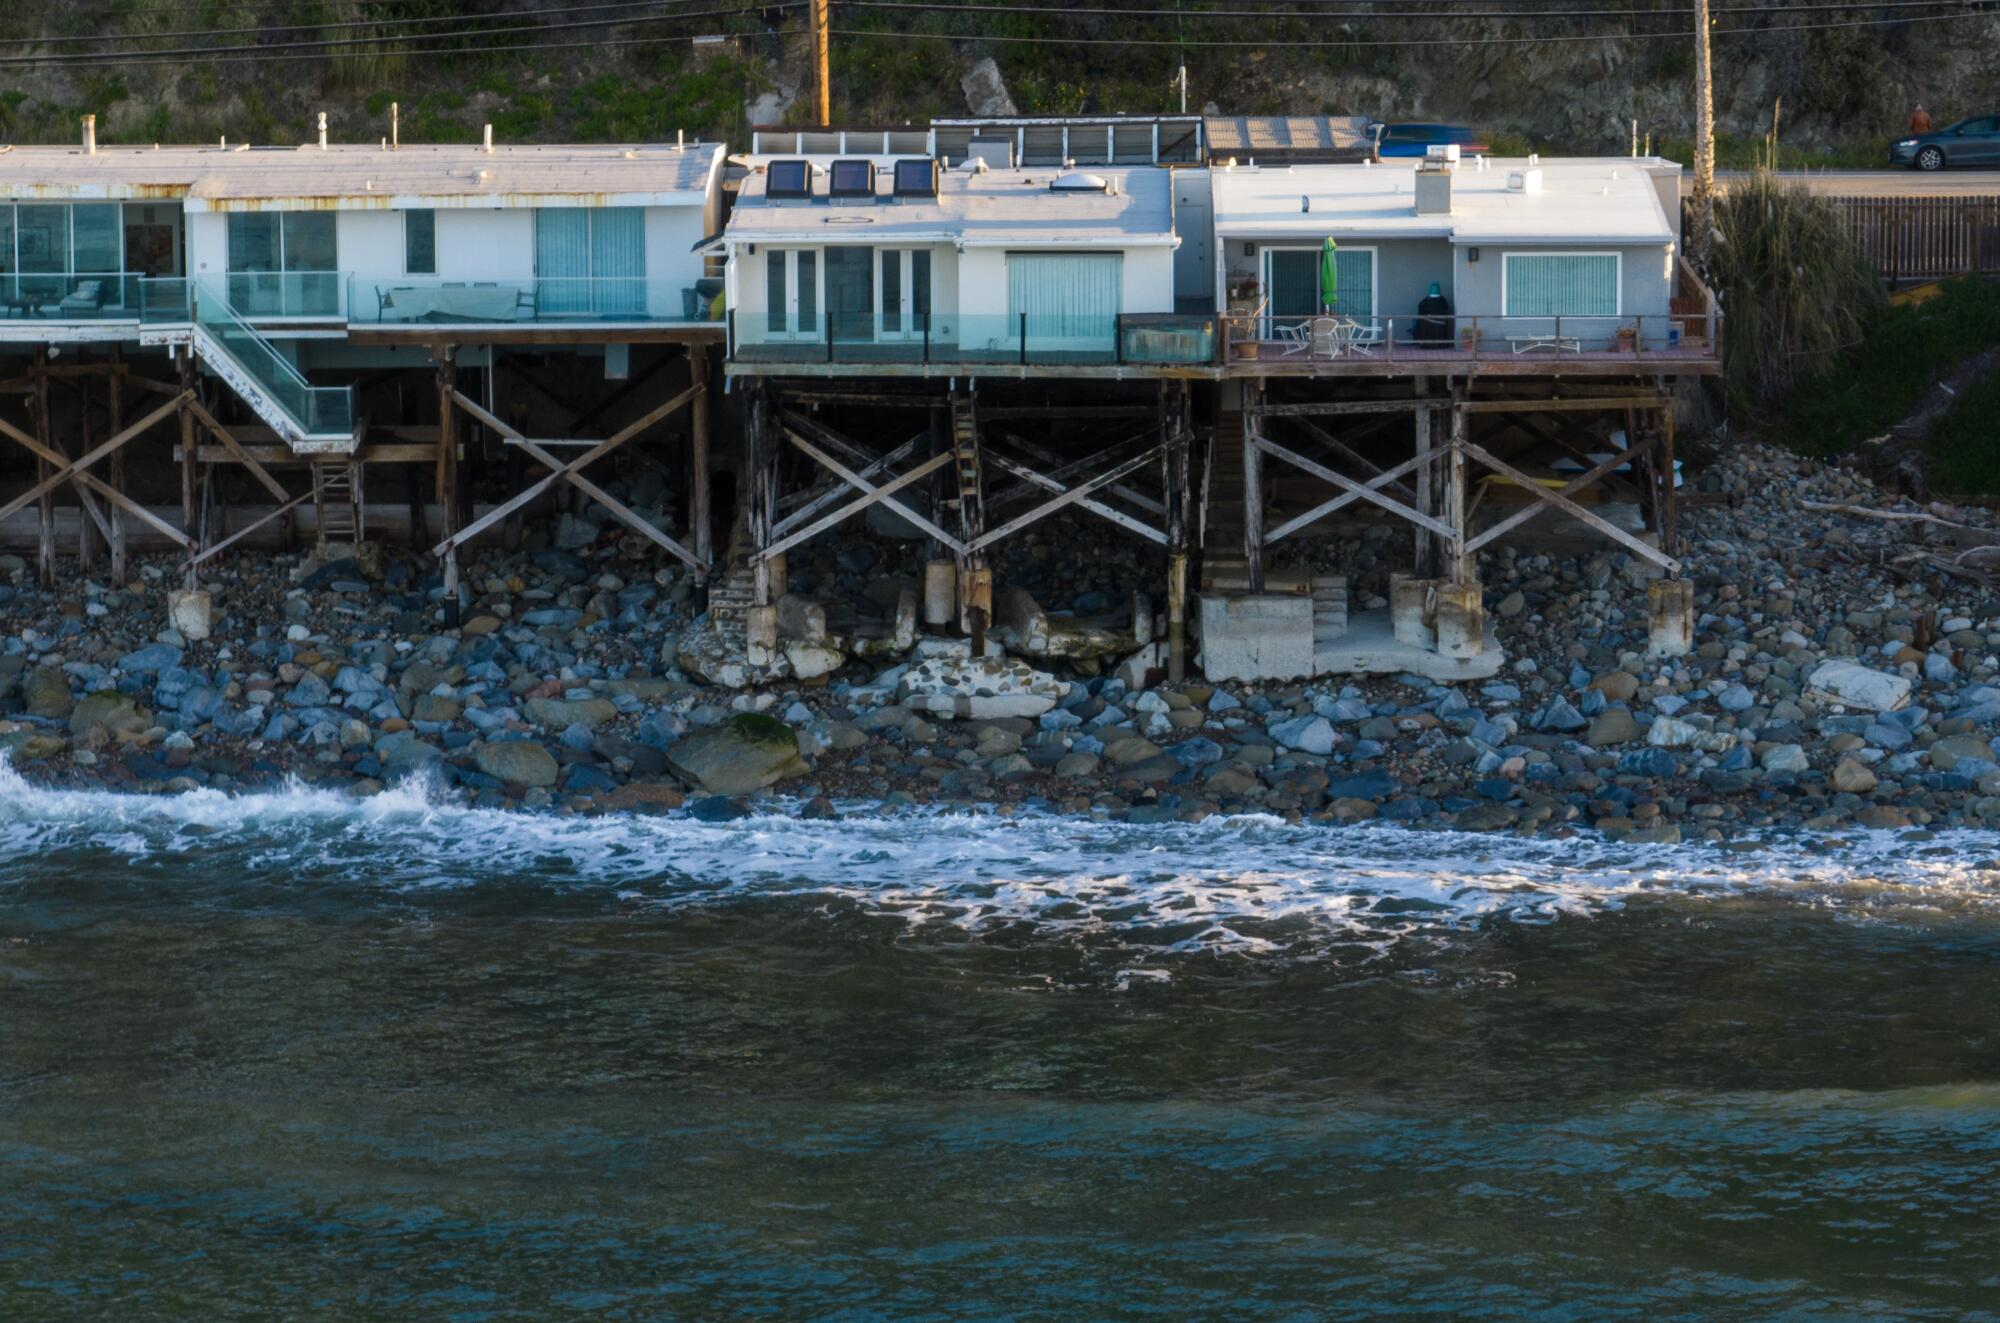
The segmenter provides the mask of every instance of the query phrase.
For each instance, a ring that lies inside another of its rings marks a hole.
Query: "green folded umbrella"
[[[1323,242],[1320,258],[1319,271],[1320,301],[1323,311],[1329,313],[1334,311],[1337,300],[1338,272],[1336,255],[1338,246],[1332,237],[1328,236]]]

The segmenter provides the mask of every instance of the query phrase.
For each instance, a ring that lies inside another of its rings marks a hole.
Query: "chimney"
[[[494,149],[493,142],[493,130],[491,124],[487,122],[484,126],[483,143],[483,150],[487,153],[492,153]]]
[[[92,114],[86,114],[81,117],[82,139],[82,146],[85,154],[95,154],[97,149],[96,138],[96,116]]]
[[[1428,148],[1424,159],[1419,163],[1415,177],[1415,212],[1419,215],[1451,214],[1452,210],[1452,174],[1459,155],[1457,145],[1433,145]]]
[[[390,150],[396,150],[399,146],[399,103],[393,101],[390,106],[391,116],[391,132],[389,140]]]
[[[325,151],[328,146],[328,138],[327,115],[323,110],[317,114],[318,142],[320,150]]]

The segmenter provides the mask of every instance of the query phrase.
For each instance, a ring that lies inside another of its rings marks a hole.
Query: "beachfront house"
[[[1428,353],[1444,357],[1549,356],[1605,352],[1674,352],[1685,336],[1707,334],[1708,321],[1676,316],[1675,294],[1691,281],[1678,255],[1679,166],[1653,159],[1459,160],[1442,150],[1433,159],[1365,164],[1221,165],[1212,170],[1218,306],[1227,309],[1238,353],[1269,358],[1377,360]]]
[[[418,338],[448,328],[474,341],[548,333],[566,344],[580,326],[602,340],[622,329],[719,321],[721,278],[707,276],[698,244],[721,226],[721,145],[608,146],[360,145],[263,146],[240,143],[164,148],[98,146],[88,126],[81,147],[12,147],[0,154],[0,343],[41,344],[193,341],[201,360],[288,442],[306,445],[354,444],[353,388],[315,381],[321,370],[369,367],[362,345],[385,346],[399,332]]]
[[[1183,238],[1176,232],[1170,171],[1152,166],[995,166],[976,156],[950,165],[931,157],[782,157],[752,158],[724,234],[731,356],[742,363],[1041,364],[1173,360],[1207,362],[1215,350],[1212,324],[1175,322],[1175,253]]]

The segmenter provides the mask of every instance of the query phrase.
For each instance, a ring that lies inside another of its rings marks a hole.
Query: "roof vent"
[[[92,114],[82,115],[82,143],[84,154],[95,154],[97,149],[96,136],[96,116]]]
[[[1415,214],[1420,215],[1450,214],[1452,210],[1452,193],[1453,171],[1451,162],[1443,158],[1427,158],[1420,163],[1415,175]]]
[[[1049,187],[1052,192],[1075,193],[1090,192],[1109,193],[1109,183],[1103,176],[1085,173],[1071,173],[1065,172],[1058,175],[1051,180]]]
[[[1538,167],[1530,167],[1525,169],[1508,172],[1506,186],[1509,191],[1528,194],[1540,194],[1543,190],[1543,171]]]

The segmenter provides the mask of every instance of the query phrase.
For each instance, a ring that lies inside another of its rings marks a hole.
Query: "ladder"
[[[975,396],[968,392],[954,392],[951,401],[952,444],[958,495],[955,502],[958,511],[961,537],[968,545],[985,530]]]
[[[338,543],[359,546],[365,535],[363,520],[362,465],[345,456],[326,459],[315,459],[312,464],[313,494],[319,543]]]

